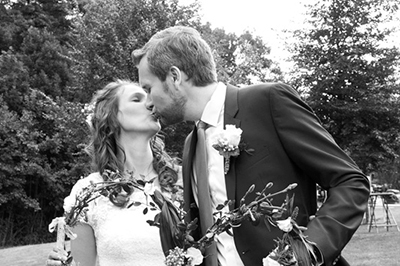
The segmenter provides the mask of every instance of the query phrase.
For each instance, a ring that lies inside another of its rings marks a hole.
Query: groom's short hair
[[[143,57],[147,56],[150,71],[162,81],[165,81],[167,75],[171,67],[175,66],[184,72],[195,86],[205,86],[217,81],[216,67],[211,48],[201,36],[199,32],[193,28],[182,26],[175,26],[163,30],[155,34],[143,47],[132,52],[132,58],[135,65],[139,64]]]

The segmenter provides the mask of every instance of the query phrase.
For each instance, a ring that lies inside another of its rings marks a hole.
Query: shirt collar
[[[209,101],[206,105],[204,109],[200,120],[208,124],[208,125],[216,127],[218,125],[218,121],[221,113],[223,110],[225,100],[226,92],[226,85],[220,82],[217,85],[217,87],[214,92]]]

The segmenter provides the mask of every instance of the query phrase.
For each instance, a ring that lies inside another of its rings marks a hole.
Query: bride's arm
[[[71,241],[71,249],[74,260],[77,266],[95,266],[96,264],[97,258],[96,241],[92,227],[90,225],[83,223],[78,223],[73,229],[74,233],[77,234],[77,238]]]

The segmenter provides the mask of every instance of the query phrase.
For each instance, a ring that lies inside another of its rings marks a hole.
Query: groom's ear
[[[173,83],[180,83],[182,78],[182,74],[179,68],[175,66],[172,66],[170,69],[169,73],[169,77],[167,78],[171,78]]]

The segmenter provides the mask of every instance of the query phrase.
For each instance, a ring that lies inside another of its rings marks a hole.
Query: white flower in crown
[[[92,126],[92,121],[94,114],[95,104],[93,103],[88,103],[90,104],[85,104],[83,109],[82,110],[82,114],[83,112],[86,116],[86,120],[85,118],[86,123],[90,126]]]
[[[89,114],[88,114],[85,120],[88,125],[92,126],[92,122],[93,116],[95,114],[91,113]]]

